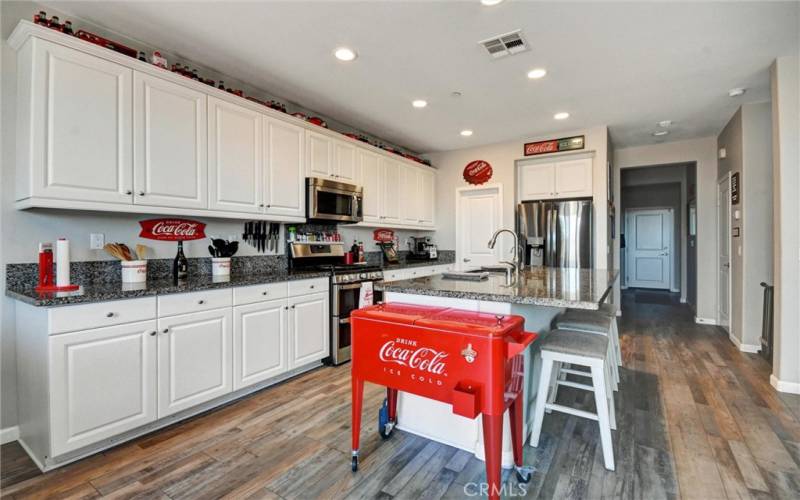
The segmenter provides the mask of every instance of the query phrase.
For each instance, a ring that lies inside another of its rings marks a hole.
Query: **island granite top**
[[[385,292],[391,292],[431,296],[556,307],[596,310],[605,299],[618,275],[617,270],[540,267],[532,267],[521,271],[519,283],[506,287],[505,275],[492,273],[487,280],[477,281],[469,281],[445,278],[441,275],[385,283],[377,287]]]

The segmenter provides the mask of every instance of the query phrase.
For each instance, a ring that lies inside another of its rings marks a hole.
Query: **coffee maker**
[[[430,237],[410,237],[409,242],[409,254],[408,259],[419,260],[436,260],[438,257],[437,249],[436,245],[432,243]]]

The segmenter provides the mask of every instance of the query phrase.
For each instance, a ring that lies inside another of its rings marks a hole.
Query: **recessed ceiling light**
[[[460,133],[461,136],[468,137],[473,135],[473,131],[468,129],[464,129],[466,130],[462,130]]]
[[[412,101],[412,106],[416,108],[423,108],[427,106],[427,101],[419,99]]]
[[[537,68],[528,72],[527,75],[529,79],[538,79],[544,77],[547,73],[546,69],[541,68]]]
[[[563,120],[569,117],[570,116],[569,113],[565,112],[559,112],[554,115],[554,119],[559,120]]]
[[[659,130],[661,131],[656,131],[652,133],[652,135],[657,137],[662,136],[669,134],[669,131],[667,130]]]
[[[481,4],[485,6],[494,6],[499,4],[503,2],[505,0],[480,0]]]
[[[665,120],[658,122],[658,126],[662,128],[668,128],[672,125],[672,121],[670,120]]]
[[[336,58],[342,61],[352,61],[357,58],[357,53],[353,50],[349,48],[345,47],[340,47],[335,50],[334,54]]]
[[[728,93],[729,97],[737,97],[742,95],[746,92],[746,88],[732,88],[734,89],[730,89]]]

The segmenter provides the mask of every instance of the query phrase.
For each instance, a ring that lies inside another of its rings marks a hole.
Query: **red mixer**
[[[507,408],[510,414],[514,462],[518,480],[524,483],[530,481],[531,469],[523,466],[522,429],[523,408],[522,391],[524,376],[522,351],[537,338],[536,334],[523,331],[524,319],[519,316],[506,316],[436,307],[390,303],[371,306],[351,312],[352,352],[352,470],[357,471],[364,381],[387,386],[387,398],[379,414],[379,431],[384,440],[388,438],[397,422],[397,392],[403,391],[450,404],[455,414],[474,419],[481,413],[482,417],[489,498],[499,498],[500,489],[503,416]]]

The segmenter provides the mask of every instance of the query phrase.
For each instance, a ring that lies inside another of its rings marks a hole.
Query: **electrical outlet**
[[[238,235],[228,235],[227,240],[231,242],[236,241],[238,241]]]
[[[105,242],[104,233],[90,233],[90,249],[99,250],[103,249]]]

